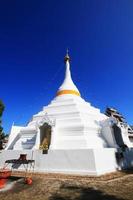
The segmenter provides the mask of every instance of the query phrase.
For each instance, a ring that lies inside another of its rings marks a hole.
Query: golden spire
[[[70,63],[70,58],[68,52],[69,52],[67,48],[66,53],[66,55],[64,59],[65,64],[68,60]]]

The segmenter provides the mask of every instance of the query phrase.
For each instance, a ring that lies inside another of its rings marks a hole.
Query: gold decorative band
[[[74,90],[60,90],[62,91],[58,91],[56,95],[57,96],[67,94],[73,94],[79,96],[80,96],[80,93]]]

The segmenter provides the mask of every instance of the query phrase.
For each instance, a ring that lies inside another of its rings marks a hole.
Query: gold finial
[[[70,58],[68,52],[69,52],[67,48],[66,53],[66,55],[64,59],[65,64],[67,62],[65,61],[70,61]]]

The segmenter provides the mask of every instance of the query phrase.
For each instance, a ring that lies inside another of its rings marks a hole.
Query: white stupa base
[[[115,154],[116,150],[115,148],[106,148],[104,149],[91,149],[69,150],[50,150],[49,149],[48,154],[43,154],[41,150],[33,150],[35,151],[27,150],[23,151],[15,150],[14,151],[10,150],[4,150],[0,155],[0,167],[3,167],[5,160],[12,159],[18,159],[20,154],[27,154],[27,159],[34,159],[35,161],[35,171],[38,172],[56,173],[88,175],[94,176],[101,175],[107,173],[113,172],[121,168],[117,163]],[[127,164],[127,160],[123,162],[125,162],[127,167],[132,164],[130,161],[130,156],[133,152],[132,148],[127,154],[126,157],[128,158],[128,162]],[[15,170],[23,170],[22,166]]]

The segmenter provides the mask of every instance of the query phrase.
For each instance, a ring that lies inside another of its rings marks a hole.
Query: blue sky
[[[133,92],[132,88],[133,84],[133,0],[37,0],[24,0],[14,1],[6,0],[1,2],[0,9],[0,98],[5,104],[6,108],[3,117],[3,124],[5,132],[8,133],[13,122],[17,125],[25,125],[32,115],[41,110],[43,106],[48,104],[54,97],[58,88],[63,81],[65,69],[63,59],[67,48],[69,48],[71,59],[71,66],[72,76],[83,98],[88,101],[93,105],[100,108],[103,113],[107,105],[118,108],[120,112],[124,115],[129,123],[133,124]]]

